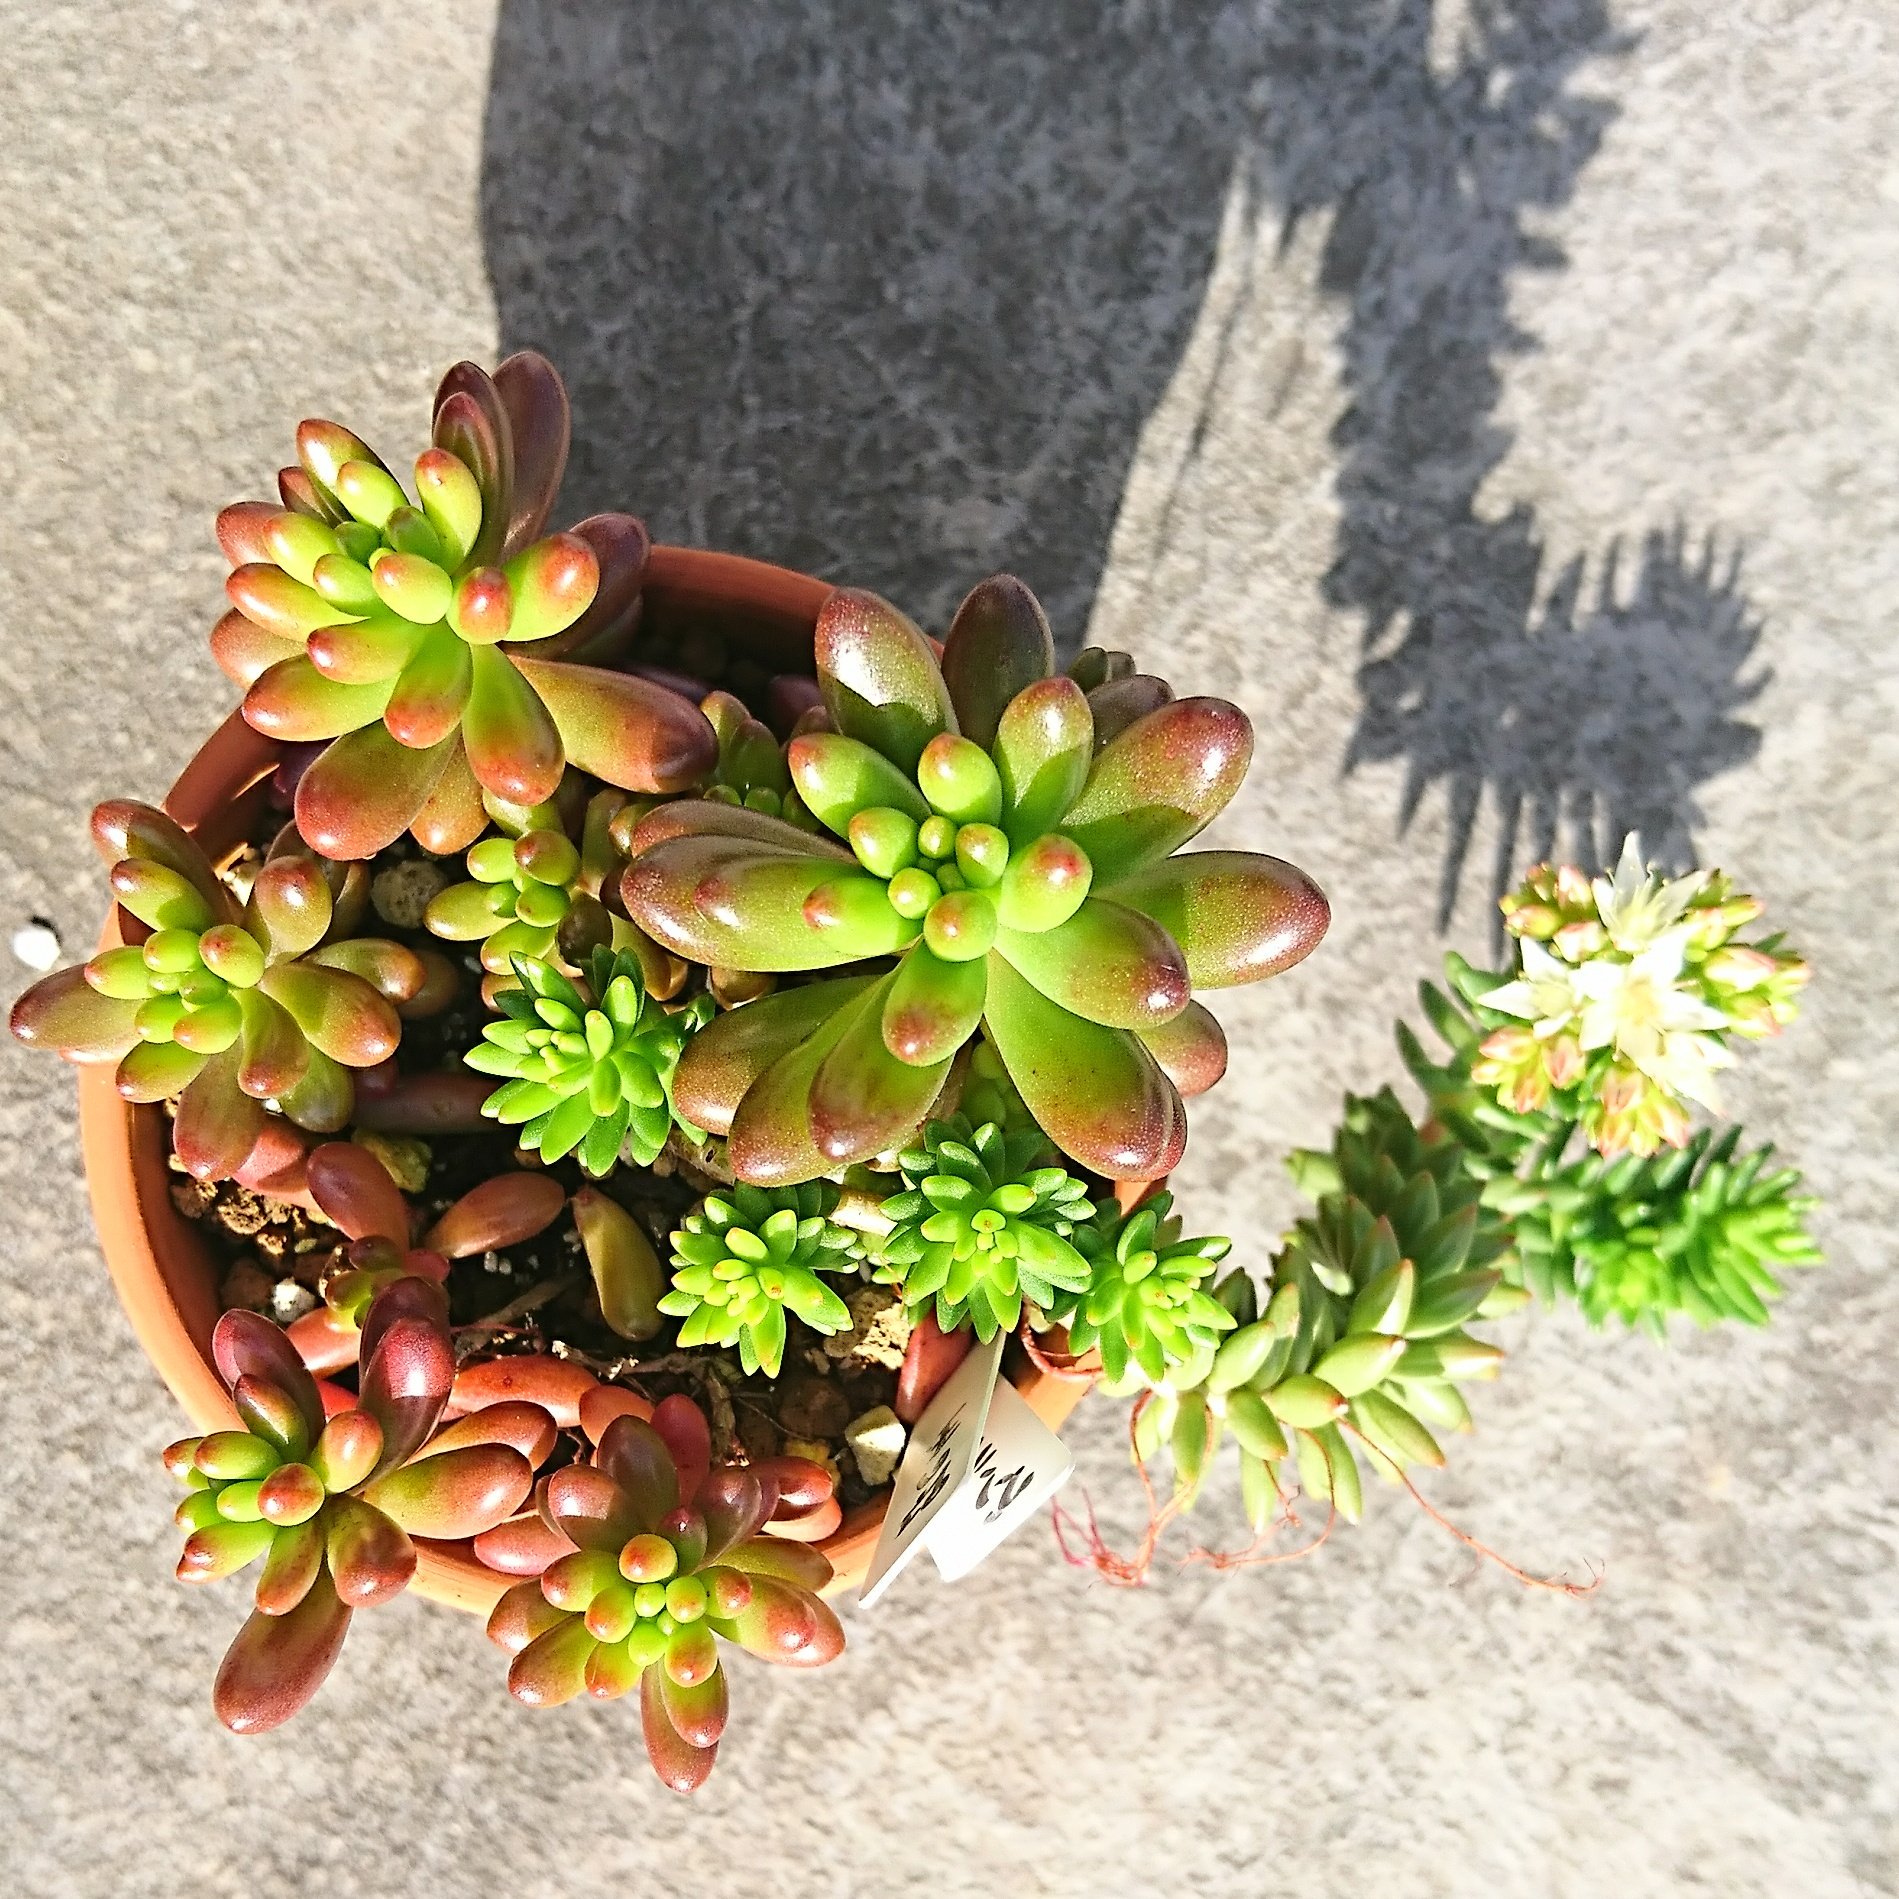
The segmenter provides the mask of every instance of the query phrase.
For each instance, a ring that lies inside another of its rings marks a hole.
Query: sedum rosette
[[[453,366],[436,392],[432,445],[414,462],[413,497],[359,437],[331,421],[305,420],[296,434],[299,465],[280,474],[280,503],[239,502],[219,515],[218,538],[233,567],[226,589],[233,606],[212,634],[213,655],[245,692],[244,717],[260,732],[289,742],[332,741],[298,782],[295,819],[306,841],[332,859],[368,858],[408,829],[436,853],[466,849],[486,824],[485,803],[528,808],[551,798],[568,763],[630,790],[674,791],[697,781],[715,759],[715,739],[700,713],[676,695],[638,677],[574,661],[615,652],[634,626],[649,540],[631,516],[598,514],[567,533],[541,535],[564,473],[570,429],[567,395],[550,363],[529,351],[504,360],[493,378],[471,362]]]
[[[241,1173],[262,1155],[279,1156],[268,1138],[273,1113],[313,1132],[335,1131],[350,1121],[356,1100],[352,1072],[384,1062],[399,1045],[402,1007],[422,1003],[427,969],[412,951],[390,940],[348,936],[361,902],[337,903],[345,874],[298,849],[270,856],[257,873],[248,902],[241,906],[195,841],[162,811],[132,801],[111,801],[92,813],[93,840],[110,866],[113,895],[143,937],[43,979],[16,1000],[11,1031],[29,1046],[47,1046],[74,1062],[115,1062],[118,1091],[130,1102],[177,1099],[173,1147],[188,1172],[208,1180]]]
[[[578,984],[548,964],[519,957],[514,966],[519,983],[495,997],[503,1018],[484,1027],[482,1042],[465,1057],[468,1068],[506,1079],[481,1110],[503,1125],[521,1128],[520,1142],[550,1164],[573,1152],[586,1173],[601,1178],[624,1156],[648,1166],[664,1146],[675,1123],[671,1083],[681,1050],[712,1006],[704,997],[673,1013],[646,993],[636,957],[596,948]]]
[[[1231,1240],[1222,1236],[1184,1239],[1171,1194],[1163,1190],[1126,1216],[1111,1202],[1104,1202],[1093,1221],[1077,1228],[1073,1240],[1091,1268],[1088,1287],[1069,1307],[1058,1303],[1053,1316],[1067,1321],[1070,1347],[1076,1352],[1097,1349],[1107,1378],[1120,1381],[1132,1370],[1157,1387],[1197,1355],[1217,1347],[1221,1334],[1233,1328],[1233,1315],[1204,1288],[1216,1265],[1231,1249]]]
[[[224,1657],[214,1688],[215,1711],[227,1727],[246,1735],[275,1727],[299,1711],[322,1685],[341,1648],[354,1611],[386,1601],[406,1588],[417,1568],[415,1538],[450,1539],[480,1535],[514,1516],[529,1496],[535,1467],[555,1448],[555,1422],[540,1406],[516,1402],[477,1411],[437,1432],[456,1372],[444,1293],[426,1280],[406,1276],[383,1288],[363,1319],[360,1397],[328,1418],[317,1386],[285,1335],[267,1320],[243,1310],[224,1313],[212,1337],[213,1358],[233,1405],[238,1427],[178,1441],[165,1451],[166,1465],[188,1489],[175,1518],[189,1534],[176,1571],[183,1582],[216,1582],[261,1559],[253,1612]]]
[[[777,1377],[783,1362],[789,1312],[818,1334],[834,1334],[851,1326],[851,1315],[841,1296],[818,1275],[853,1269],[861,1253],[861,1236],[828,1218],[838,1202],[838,1188],[824,1181],[764,1190],[741,1183],[727,1191],[708,1195],[671,1236],[674,1267],[671,1290],[658,1303],[659,1312],[682,1319],[677,1341],[681,1348],[703,1344],[737,1346],[745,1372]]]
[[[1229,850],[1176,855],[1233,797],[1251,759],[1252,731],[1240,710],[1218,699],[1164,700],[1100,741],[1095,702],[1075,679],[1054,674],[1052,642],[1038,603],[1018,581],[1001,576],[980,585],[959,608],[941,655],[899,611],[871,595],[842,589],[828,600],[815,629],[817,671],[831,730],[804,730],[786,748],[793,787],[830,838],[814,838],[765,813],[701,798],[655,809],[636,830],[622,889],[628,916],[674,953],[723,968],[785,975],[893,957],[895,966],[787,990],[732,1013],[690,1050],[678,1081],[685,1112],[729,1141],[734,1170],[760,1185],[809,1179],[911,1140],[949,1079],[952,1060],[981,1027],[1034,1118],[1066,1155],[1110,1177],[1157,1177],[1177,1162],[1187,1136],[1180,1089],[1206,1085],[1225,1065],[1220,1029],[1190,992],[1270,976],[1308,954],[1327,924],[1326,900],[1304,874],[1277,859]]]
[[[914,1321],[930,1311],[944,1334],[968,1323],[983,1342],[1019,1324],[1025,1304],[1045,1314],[1089,1285],[1089,1266],[1070,1236],[1095,1213],[1086,1184],[1047,1162],[1048,1142],[1035,1128],[1006,1133],[992,1123],[973,1129],[961,1118],[928,1125],[919,1144],[898,1157],[906,1190],[884,1199],[880,1210],[891,1229],[877,1244],[878,1280],[898,1287]]]

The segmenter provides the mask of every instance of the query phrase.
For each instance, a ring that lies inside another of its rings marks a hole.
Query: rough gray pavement
[[[1650,1346],[1555,1319],[1510,1327],[1511,1361],[1432,1494],[1467,1529],[1537,1570],[1606,1573],[1586,1602],[1524,1592],[1390,1496],[1311,1562],[1116,1593],[1063,1567],[1038,1526],[953,1591],[912,1575],[817,1676],[740,1668],[727,1757],[694,1804],[655,1787],[625,1709],[520,1713],[475,1626],[418,1602],[363,1617],[322,1700],[291,1730],[246,1743],[216,1729],[205,1698],[238,1593],[180,1591],[157,1452],[176,1420],[110,1297],[84,1206],[69,1083],[12,1050],[0,1062],[7,1244],[0,1290],[0,1885],[23,1895],[963,1895],[1858,1895],[1899,1891],[1894,975],[1899,439],[1899,24],[1883,0],[1526,0],[1486,10],[1383,4],[683,7],[646,0],[292,4],[0,4],[0,623],[9,709],[0,741],[0,945],[36,913],[79,949],[101,908],[82,819],[101,795],[158,796],[231,699],[202,641],[219,599],[212,510],[265,484],[300,414],[332,413],[392,447],[417,438],[432,376],[454,357],[536,342],[560,355],[580,397],[577,499],[644,510],[656,528],[881,586],[933,616],[984,571],[1012,566],[1046,594],[1071,642],[1089,631],[1255,715],[1260,765],[1221,833],[1295,857],[1330,888],[1336,927],[1305,970],[1225,1003],[1236,1072],[1198,1111],[1182,1190],[1256,1262],[1294,1208],[1277,1156],[1324,1135],[1341,1090],[1394,1074],[1387,1026],[1446,942],[1482,951],[1495,880],[1545,844],[1641,825],[1658,852],[1722,863],[1759,889],[1820,970],[1804,1020],[1749,1065],[1735,1102],[1812,1175],[1831,1265],[1797,1285],[1772,1331]],[[1083,1480],[1123,1532],[1129,1483],[1105,1405],[1077,1421]]]

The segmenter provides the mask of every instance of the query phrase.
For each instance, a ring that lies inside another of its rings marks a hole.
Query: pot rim
[[[82,1154],[97,1235],[119,1300],[148,1359],[198,1430],[230,1429],[239,1421],[210,1360],[210,1335],[219,1313],[214,1261],[197,1228],[172,1205],[163,1109],[124,1102],[114,1087],[112,1063],[98,1063],[78,1070]],[[649,607],[727,615],[779,663],[807,662],[817,613],[834,588],[821,580],[764,562],[703,549],[654,545],[641,594]],[[241,811],[240,800],[272,773],[281,747],[250,728],[235,708],[192,757],[163,801],[164,809],[191,832]],[[514,1580],[481,1566],[462,1545],[418,1539],[419,1563],[411,1591],[434,1601],[484,1617]],[[852,1510],[820,1547],[836,1571],[825,1593],[838,1595],[857,1586],[866,1571],[887,1511],[887,1495]],[[1051,1429],[1060,1429],[1088,1386],[1073,1376],[1051,1375],[1023,1357],[1017,1343],[1007,1369],[1012,1382]],[[102,948],[119,941],[116,908],[105,921]]]

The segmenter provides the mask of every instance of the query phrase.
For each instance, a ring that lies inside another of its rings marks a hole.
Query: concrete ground
[[[203,645],[219,599],[212,510],[264,486],[301,414],[331,413],[405,454],[443,364],[533,342],[560,358],[577,392],[576,504],[641,510],[659,533],[805,564],[938,615],[974,577],[1010,566],[1044,592],[1067,639],[1104,638],[1255,715],[1260,762],[1222,833],[1297,858],[1333,895],[1332,939],[1297,975],[1225,1002],[1236,1072],[1198,1111],[1182,1191],[1256,1263],[1294,1208],[1277,1156],[1325,1134],[1340,1092],[1395,1073],[1387,1026],[1446,943],[1482,950],[1495,883],[1556,837],[1583,851],[1639,824],[1657,852],[1724,864],[1758,890],[1819,969],[1804,1020],[1748,1066],[1736,1104],[1811,1175],[1830,1265],[1799,1283],[1771,1331],[1651,1346],[1557,1318],[1506,1327],[1512,1359],[1432,1495],[1468,1529],[1532,1567],[1606,1572],[1585,1602],[1524,1592],[1389,1496],[1312,1562],[1118,1593],[1064,1568],[1038,1526],[955,1590],[911,1575],[819,1676],[737,1670],[738,1719],[713,1785],[690,1805],[650,1781],[627,1710],[521,1714],[475,1627],[418,1602],[364,1617],[319,1704],[287,1732],[239,1743],[213,1725],[206,1690],[240,1593],[179,1591],[158,1450],[177,1421],[112,1301],[88,1227],[68,1080],[12,1050],[0,1062],[7,1237],[0,1392],[0,1885],[20,1895],[995,1895],[1839,1895],[1899,1892],[1899,1522],[1893,1036],[1899,491],[1899,22],[1882,0],[1378,0],[687,7],[635,0],[331,0],[0,3],[0,618],[9,706],[0,747],[0,943],[38,914],[77,952],[101,911],[83,815],[102,795],[158,796],[232,699]],[[1083,1481],[1123,1529],[1129,1483],[1105,1405],[1077,1421]]]

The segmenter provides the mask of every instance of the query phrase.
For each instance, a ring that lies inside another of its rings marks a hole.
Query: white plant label
[[[1072,1455],[1010,1383],[1003,1381],[996,1385],[982,1435],[982,1441],[967,1477],[930,1524],[926,1542],[933,1561],[943,1579],[955,1582],[975,1568],[1062,1486],[1074,1469]]]
[[[948,1581],[967,1575],[1065,1483],[1074,1466],[1068,1450],[1012,1387],[997,1378],[1006,1337],[1000,1333],[988,1345],[975,1347],[919,1419],[896,1476],[889,1511],[858,1601],[873,1604],[918,1549],[927,1546],[940,1574]]]
[[[915,1425],[896,1474],[883,1528],[859,1595],[860,1605],[873,1604],[921,1545],[936,1515],[967,1480],[981,1445],[983,1426],[997,1382],[1006,1335],[1000,1331],[988,1345],[976,1345],[931,1401]]]

